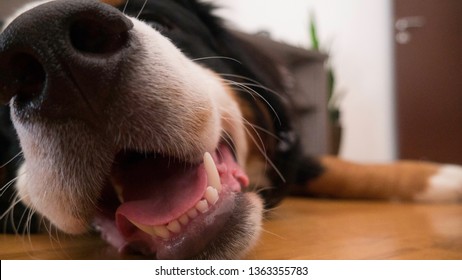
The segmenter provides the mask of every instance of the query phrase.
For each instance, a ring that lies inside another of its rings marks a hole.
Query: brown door
[[[394,0],[395,32],[396,85],[397,95],[398,157],[406,159],[421,159],[462,164],[462,0]]]

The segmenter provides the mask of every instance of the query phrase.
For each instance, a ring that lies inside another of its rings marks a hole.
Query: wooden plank
[[[248,259],[462,259],[462,205],[456,204],[443,205],[439,204],[416,204],[358,201],[344,201],[289,198],[265,219],[263,235],[256,248],[248,255]],[[52,239],[46,234],[21,237],[8,235],[0,236],[0,259],[104,259],[139,258],[139,256],[120,256],[115,249],[107,245],[96,236],[90,235],[75,237],[62,235]]]

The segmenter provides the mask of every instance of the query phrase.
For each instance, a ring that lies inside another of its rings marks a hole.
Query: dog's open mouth
[[[250,183],[245,173],[237,163],[231,147],[223,143],[211,154],[205,152],[203,162],[197,163],[185,162],[177,158],[155,154],[121,151],[115,158],[110,179],[103,190],[98,206],[99,212],[95,220],[95,225],[105,239],[124,253],[141,253],[163,259],[191,258],[203,250],[206,245],[219,234],[235,206],[235,195]]]

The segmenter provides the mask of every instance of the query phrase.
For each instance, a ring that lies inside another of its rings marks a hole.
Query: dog
[[[424,202],[459,202],[462,196],[462,167],[424,162],[402,161],[381,165],[362,165],[327,156],[319,158],[303,156],[298,136],[292,125],[293,118],[287,84],[287,73],[264,53],[228,30],[219,18],[214,15],[212,5],[192,0],[73,0],[41,1],[28,7],[8,22],[0,37],[0,99],[10,106],[2,108],[0,133],[2,165],[0,171],[3,218],[7,231],[39,231],[41,219],[49,221],[60,230],[72,234],[80,234],[95,230],[122,254],[138,253],[154,259],[234,259],[243,257],[257,243],[264,213],[278,204],[286,195],[293,194],[339,198],[394,199]]]

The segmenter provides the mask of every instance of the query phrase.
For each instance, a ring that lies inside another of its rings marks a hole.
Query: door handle
[[[411,17],[407,17],[399,18],[395,23],[395,27],[398,31],[403,32],[404,32],[411,28],[420,28],[424,26],[426,22],[425,18],[422,16],[409,16]]]
[[[408,44],[411,39],[411,35],[409,31],[409,29],[416,28],[421,28],[425,26],[426,20],[423,16],[411,16],[409,17],[405,17],[397,19],[395,23],[395,29],[398,31],[395,36],[397,43],[402,44]]]

